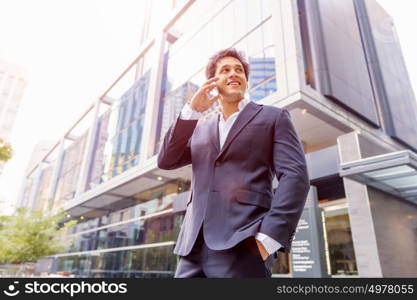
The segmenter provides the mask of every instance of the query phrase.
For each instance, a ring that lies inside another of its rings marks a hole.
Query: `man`
[[[244,99],[249,73],[249,66],[242,54],[233,49],[225,49],[217,53],[210,59],[206,69],[206,75],[208,79],[185,106],[176,122],[169,129],[165,137],[158,156],[158,166],[162,169],[173,169],[192,164],[193,173],[190,197],[187,203],[187,209],[174,252],[181,257],[174,277],[270,277],[272,265],[276,250],[289,252],[296,226],[301,215],[309,188],[309,182],[304,153],[291,121],[287,110],[269,106],[256,104]],[[211,107],[218,100],[220,108],[219,113],[202,118],[202,113]],[[273,194],[272,181],[275,175],[279,182],[277,190]],[[210,98],[209,94],[216,87],[219,94]]]

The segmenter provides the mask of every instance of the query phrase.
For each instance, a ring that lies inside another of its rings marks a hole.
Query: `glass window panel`
[[[108,139],[113,138],[118,131],[117,127],[118,128],[120,127],[119,122],[121,122],[122,121],[118,118],[119,114],[120,103],[118,103],[111,108],[109,117],[109,121],[107,129]]]
[[[133,129],[128,130],[134,121],[144,116],[145,112],[148,89],[151,64],[145,65],[145,71],[143,75],[140,73],[144,70],[134,65],[126,74],[106,96],[116,100],[108,112],[103,111],[99,121],[98,132],[96,139],[94,155],[90,173],[88,187],[91,188],[131,167],[130,163],[123,165],[131,154],[132,149],[136,146],[138,138],[132,136]],[[152,46],[145,55],[139,59],[139,66],[146,60],[152,60],[154,53]],[[140,78],[132,81],[132,74]]]
[[[228,46],[224,44],[223,45],[223,41],[221,37],[222,33],[224,30],[224,23],[222,19],[223,18],[217,16],[217,17],[213,18],[207,26],[206,25],[208,32],[209,36],[215,37],[217,38],[210,38],[209,41],[208,46],[209,46],[206,50],[204,57],[206,59],[212,55],[214,51],[225,48]]]
[[[262,26],[258,28],[248,36],[246,37],[248,40],[248,47],[247,54],[249,57],[261,59],[265,56],[263,54],[264,42],[263,35]]]
[[[248,52],[248,39],[245,38],[241,40],[240,41],[232,47],[236,48],[239,51],[243,51],[247,56]]]
[[[168,69],[168,79],[171,84],[171,88],[174,89],[179,86],[191,77],[199,68],[203,67],[209,56],[217,50],[221,48],[229,47],[244,35],[248,31],[244,29],[238,35],[237,30],[242,30],[245,26],[246,17],[241,17],[248,12],[247,5],[251,10],[250,16],[257,15],[251,18],[253,28],[261,23],[262,18],[261,5],[256,1],[250,1],[244,3],[230,2],[223,8],[219,14],[214,16],[199,32],[188,37],[185,42],[183,37],[173,44],[170,50]],[[194,63],[190,63],[191,56]],[[263,38],[258,35],[258,39]],[[176,73],[172,77],[171,73]],[[196,52],[197,48],[201,50]]]
[[[378,179],[378,177],[389,176],[399,175],[403,173],[414,171],[414,169],[408,166],[400,166],[396,167],[388,168],[381,170],[369,172],[366,172],[365,175],[374,179]]]
[[[267,17],[271,16],[272,13],[275,7],[275,5],[277,1],[275,0],[261,0],[260,3],[261,1],[262,19],[268,18]]]
[[[358,273],[353,245],[351,229],[347,208],[334,209],[330,206],[325,208],[324,212],[325,218],[325,226],[328,249],[328,257],[330,264],[330,270],[331,275],[357,275]]]
[[[251,100],[256,102],[268,96],[274,92],[276,91],[276,82],[275,78],[273,78],[257,86],[249,92]]]
[[[60,173],[58,177],[58,182],[57,191],[55,195],[54,204],[59,206],[63,200],[69,200],[73,198],[76,190],[83,157],[84,156],[79,153],[83,153],[85,149],[86,141],[88,134],[88,130],[81,135],[74,141],[66,140],[64,146],[65,150],[64,150],[62,163]]]
[[[136,110],[136,107],[140,105],[139,104],[137,100],[137,90],[135,90],[133,95],[131,95],[131,111],[129,119],[129,123],[133,123],[136,118],[135,114]]]
[[[132,126],[131,126],[126,129],[126,136],[127,136],[125,152],[125,161],[129,161],[131,158],[131,152],[130,150],[132,142]]]
[[[142,220],[136,220],[126,223],[90,232],[79,234],[72,237],[72,244],[67,250],[71,252],[88,251],[102,249],[112,248],[155,243],[173,241],[177,238],[181,223],[177,220],[180,216],[177,214],[168,213],[166,214]],[[161,200],[150,200],[155,202]]]
[[[138,129],[135,121],[129,128],[129,134],[130,138],[128,146],[128,160],[130,161],[139,153],[135,152],[135,148],[138,137],[138,133],[137,135]]]
[[[149,80],[150,73],[148,71],[146,74],[135,83],[134,92],[135,102],[134,119],[136,119],[143,115],[145,112],[146,102],[148,90]]]
[[[223,29],[218,33],[216,34],[222,34],[222,42],[221,44],[225,46],[221,48],[230,47],[234,41],[234,37],[236,36],[235,31],[236,25],[238,24],[234,24],[234,9],[233,11],[234,5],[232,4],[226,7],[221,13],[218,17],[222,17]],[[210,53],[214,52],[215,50],[210,47]],[[205,27],[209,28],[211,24]],[[209,35],[205,35],[206,37]]]
[[[113,113],[117,115],[116,119],[117,121],[116,130],[115,134],[117,134],[123,127],[124,107],[123,103],[119,103]]]
[[[246,18],[249,30],[253,29],[256,26],[262,21],[262,14],[261,1],[255,1],[247,0],[248,10],[247,18]]]
[[[206,79],[204,75],[204,68],[208,58],[217,50],[228,47],[233,46],[245,53],[251,65],[252,75],[249,79],[249,86],[254,89],[249,97],[255,101],[259,100],[276,91],[275,68],[275,50],[272,35],[271,20],[265,20],[270,14],[262,11],[272,6],[272,2],[268,1],[263,2],[246,0],[248,1],[239,1],[222,2],[223,8],[219,13],[207,14],[207,10],[204,11],[205,17],[209,16],[207,24],[202,24],[201,18],[199,21],[202,26],[194,31],[195,27],[191,26],[183,26],[181,32],[186,32],[177,41],[169,45],[169,50],[166,55],[167,59],[161,96],[160,114],[157,127],[158,131],[156,135],[156,152],[159,148],[160,140],[173,121],[171,116],[176,110],[171,103],[175,93],[176,93],[190,83],[200,86]],[[174,26],[172,32],[180,28],[185,19],[191,20],[186,13]],[[193,8],[202,4],[194,3]],[[251,16],[248,21],[247,13]],[[251,29],[255,30],[248,34]]]
[[[398,178],[387,180],[382,181],[383,183],[391,186],[398,189],[398,188],[417,187],[417,175],[413,175],[415,176],[410,176]]]
[[[121,139],[121,134],[119,134],[113,138],[113,153],[111,162],[111,168],[115,168],[118,164],[119,166],[120,160],[121,144],[119,140]]]
[[[233,23],[234,31],[233,41],[236,41],[240,39],[245,35],[246,35],[249,30],[248,29],[248,23],[246,22],[247,18],[248,11],[247,0],[243,0],[245,1],[234,1],[231,5],[234,12],[234,19]]]
[[[82,277],[111,278],[165,278],[173,277],[176,267],[177,260],[176,256],[172,253],[173,249],[173,244],[168,246],[154,247],[138,249],[117,251],[102,253],[90,253],[83,255],[66,256],[57,258],[57,273],[65,272],[68,276]]]
[[[49,204],[49,194],[51,185],[51,181],[53,172],[53,169],[55,165],[56,164],[52,163],[50,165],[43,170],[42,170],[39,181],[39,186],[36,198],[35,205],[36,203],[36,208],[41,209],[46,209]]]
[[[195,1],[192,5],[182,17],[176,21],[171,30],[181,37],[185,33],[190,33],[190,31],[194,29],[199,30],[198,26],[202,26],[206,22],[214,15],[218,14],[218,11],[227,3],[223,0],[213,0],[209,1]],[[191,32],[192,35],[195,32]]]
[[[114,99],[120,99],[125,92],[130,88],[135,81],[136,73],[136,65],[134,65],[128,70],[127,70],[123,77],[112,87],[110,91],[107,92],[106,96],[110,97]]]
[[[134,148],[134,152],[139,154],[139,152],[141,144],[143,129],[143,119],[142,119],[137,122],[136,123],[137,131],[137,135],[136,142]]]
[[[129,92],[126,96],[126,103],[127,101],[126,110],[125,122],[124,126],[127,127],[131,124],[133,117],[133,112],[134,94],[134,90],[130,91]]]
[[[155,63],[155,54],[154,47],[151,47],[151,49],[147,51],[142,60],[143,60],[143,70],[142,74],[137,74],[140,75],[139,78],[143,75],[147,73],[150,73],[151,68]]]
[[[122,130],[126,127],[129,120],[128,108],[128,104],[129,104],[126,98],[124,100],[123,97],[121,103],[120,108],[120,112],[119,119],[121,120],[120,124],[122,125],[118,128],[118,130]]]
[[[108,154],[108,149],[106,149],[106,145],[108,140],[108,128],[109,124],[110,110],[107,110],[104,114],[99,117],[97,133],[95,138],[95,142],[92,160],[92,164],[91,169],[89,176],[89,183],[88,187],[91,188],[101,183],[103,172],[104,172]]]
[[[265,13],[266,9],[273,6],[272,1],[262,1],[264,2],[245,0],[247,1],[218,1],[220,2],[210,1],[215,6],[220,8],[217,13],[213,8],[202,10],[203,16],[197,20],[201,26],[197,30],[195,26],[182,26],[193,19],[187,14],[203,4],[199,1],[193,4],[192,9],[179,19],[171,30],[173,34],[180,37],[175,43],[170,42],[165,45],[168,50],[166,55],[167,59],[161,93],[160,115],[158,119],[155,151],[158,151],[161,139],[172,122],[171,118],[176,109],[172,103],[174,95],[191,83],[198,87],[206,80],[204,70],[207,60],[215,51],[232,46],[244,52],[251,64],[254,76],[248,79],[249,85],[253,90],[253,100],[257,101],[276,91],[275,68],[275,49],[273,43],[273,31],[271,27],[271,20],[266,20],[271,12]],[[207,23],[202,22],[202,18],[207,18]],[[255,30],[248,34],[251,29]]]
[[[119,135],[120,139],[118,142],[120,142],[121,146],[120,147],[119,160],[119,164],[124,163],[126,159],[127,140],[128,136],[128,132],[129,131],[125,130]]]

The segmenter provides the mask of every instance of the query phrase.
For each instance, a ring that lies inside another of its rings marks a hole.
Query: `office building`
[[[0,60],[0,138],[7,142],[10,142],[13,127],[22,98],[24,90],[27,84],[27,77],[26,73],[22,68],[7,62]]]
[[[15,65],[2,60],[0,60],[0,138],[3,142],[10,143],[12,133],[14,124],[27,82],[27,74],[23,69]],[[4,167],[4,162],[0,162],[0,176]]]
[[[68,235],[74,242],[65,252],[40,260],[39,265],[46,264],[54,271],[68,272],[80,277],[173,277],[178,258],[172,253],[184,214],[192,176],[190,166],[168,171],[157,169],[156,155],[165,130],[192,92],[205,81],[204,68],[208,58],[219,49],[234,47],[245,52],[253,72],[249,80],[249,97],[258,103],[288,109],[305,150],[311,182],[311,190],[289,254],[280,253],[273,267],[273,276],[304,276],[417,277],[417,153],[417,106],[391,18],[375,0],[260,0],[216,0],[167,2],[169,10],[162,24],[151,21],[158,18],[157,2],[151,1],[147,4],[149,15],[141,40],[142,47],[132,64],[63,137],[28,176],[35,184],[32,201],[40,201],[44,194],[54,208],[63,207],[71,217],[80,221]]]

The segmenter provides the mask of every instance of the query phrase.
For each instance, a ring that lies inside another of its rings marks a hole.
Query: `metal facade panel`
[[[353,0],[311,0],[305,2],[306,10],[309,26],[309,33],[312,43],[315,48],[313,56],[315,78],[319,84],[317,87],[322,94],[342,104],[376,126],[379,126],[377,111],[363,45],[355,11]]]
[[[366,1],[360,0],[356,0],[359,7],[363,9],[369,21],[370,36],[373,41],[375,52],[375,56],[370,61],[371,64],[376,65],[380,73],[383,82],[382,86],[384,90],[380,101],[385,103],[385,110],[384,114],[390,119],[385,120],[388,134],[417,150],[417,105],[399,43],[395,28],[391,18],[377,2],[373,0]]]

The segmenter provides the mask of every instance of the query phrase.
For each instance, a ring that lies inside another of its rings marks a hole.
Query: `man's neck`
[[[221,112],[225,121],[234,113],[238,111],[239,111],[239,103],[244,99],[242,98],[241,100],[237,101],[230,102],[225,100],[220,99],[220,106]]]

